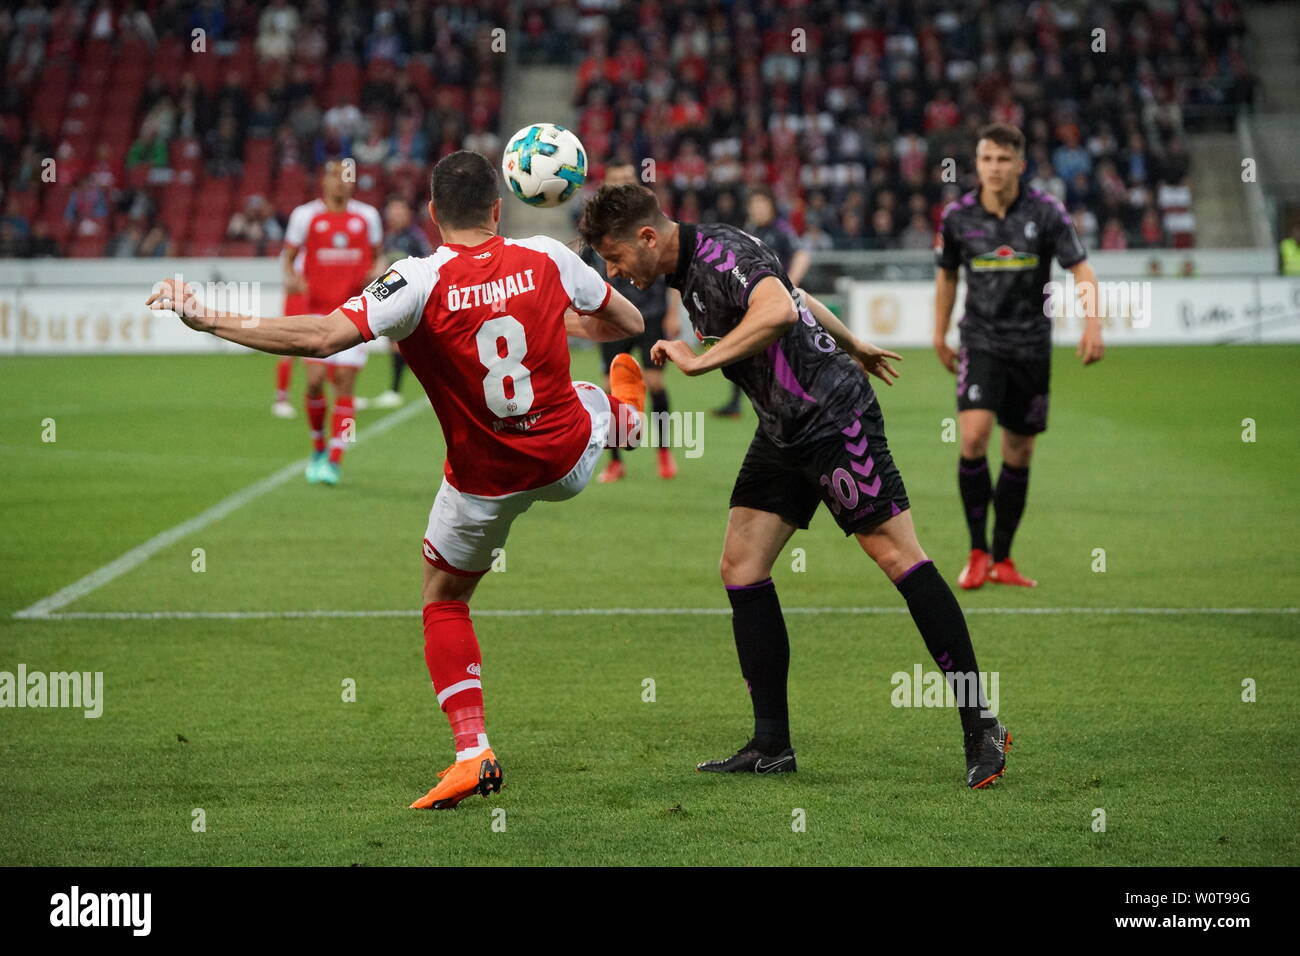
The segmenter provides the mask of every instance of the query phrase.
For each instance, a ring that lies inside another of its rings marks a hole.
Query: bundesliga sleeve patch
[[[394,292],[407,285],[407,281],[396,270],[391,270],[373,282],[365,289],[378,300],[383,301]]]

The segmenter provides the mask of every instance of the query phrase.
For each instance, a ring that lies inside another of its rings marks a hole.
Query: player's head
[[[342,159],[333,158],[326,161],[322,168],[320,183],[322,195],[326,200],[336,202],[345,201],[351,197],[355,188],[355,176],[344,176],[347,165]]]
[[[654,193],[637,183],[618,185],[603,185],[587,203],[578,227],[581,238],[601,256],[611,277],[625,277],[641,289],[649,288],[660,275],[675,268],[675,263],[662,263],[663,253],[674,224],[663,212]]]
[[[610,186],[633,184],[638,182],[634,165],[630,162],[622,161],[615,161],[606,167],[603,184]]]
[[[768,225],[776,218],[776,209],[774,197],[769,188],[759,186],[751,191],[747,201],[747,215],[750,222],[757,227],[763,227]]]
[[[976,170],[981,187],[997,192],[1007,188],[1013,181],[1017,181],[1027,166],[1024,155],[1025,135],[1016,127],[1006,123],[992,123],[979,130],[976,148]]]
[[[501,213],[501,203],[496,169],[483,155],[472,151],[460,150],[446,156],[435,165],[431,178],[431,200],[429,208],[432,217],[443,232],[481,228],[496,233]]]

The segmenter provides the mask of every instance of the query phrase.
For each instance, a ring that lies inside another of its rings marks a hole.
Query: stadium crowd
[[[328,155],[356,159],[357,198],[385,209],[391,227],[401,233],[427,200],[428,172],[439,157],[462,146],[496,153],[504,58],[490,50],[491,30],[503,22],[507,0],[462,5],[424,2],[198,0],[25,2],[0,11],[0,51],[5,79],[0,99],[0,256],[47,255],[95,256],[263,255],[277,252],[290,210],[317,193],[317,169]]]
[[[929,248],[943,205],[973,185],[974,131],[989,121],[1006,121],[1026,130],[1029,183],[1059,197],[1069,207],[1088,246],[1111,249],[1192,245],[1195,231],[1186,140],[1188,120],[1225,122],[1252,98],[1253,81],[1242,51],[1244,26],[1237,0],[1138,0],[1081,4],[1035,0],[897,2],[893,0],[822,0],[720,4],[697,0],[583,0],[574,11],[558,12],[547,4],[533,4],[525,21],[533,36],[545,35],[548,18],[568,17],[585,50],[578,67],[579,134],[592,157],[613,156],[639,163],[652,157],[661,200],[679,219],[742,221],[745,190],[770,186],[788,219],[811,249]]]
[[[1089,247],[1113,249],[1192,245],[1195,235],[1186,133],[1191,122],[1222,121],[1250,103],[1253,85],[1238,0],[1100,0],[1087,4],[1015,0],[762,0],[747,4],[680,0],[525,0],[519,22],[521,46],[547,59],[574,64],[581,137],[600,177],[602,158],[653,162],[660,198],[677,218],[743,222],[748,192],[765,185],[809,249],[929,248],[942,205],[973,184],[972,132],[988,120],[1006,120],[1026,130],[1029,182],[1065,201]],[[315,192],[315,168],[330,154],[357,160],[358,196],[404,222],[422,206],[430,164],[457,147],[497,154],[505,58],[491,49],[493,29],[508,21],[508,0],[455,4],[421,0],[98,0],[26,0],[0,11],[0,255],[258,255],[276,252],[289,211]]]

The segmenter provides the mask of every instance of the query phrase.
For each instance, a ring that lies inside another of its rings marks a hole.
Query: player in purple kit
[[[980,187],[946,207],[936,242],[936,323],[934,345],[942,364],[956,375],[961,447],[957,478],[971,539],[971,552],[957,582],[964,589],[980,588],[985,582],[1033,587],[1038,583],[1020,574],[1010,556],[1011,544],[1024,510],[1035,436],[1046,429],[1050,372],[1052,320],[1044,308],[1052,257],[1072,273],[1085,306],[1085,330],[1076,352],[1086,366],[1103,358],[1103,343],[1095,306],[1096,278],[1069,216],[1057,198],[1019,185],[1025,167],[1023,134],[1012,125],[997,123],[980,130],[975,161]],[[959,353],[945,343],[961,265],[965,266],[967,287]],[[995,417],[1002,430],[1002,469],[994,491],[986,457]],[[991,552],[986,537],[988,505],[992,502],[996,514]]]
[[[885,439],[883,418],[866,373],[891,383],[893,354],[857,340],[828,309],[793,286],[774,251],[748,233],[729,225],[676,223],[663,214],[654,195],[636,184],[602,188],[587,204],[578,231],[605,261],[609,276],[622,275],[643,289],[663,274],[680,294],[698,339],[711,347],[699,355],[685,342],[660,340],[651,351],[655,362],[671,361],[692,377],[719,368],[749,396],[760,421],[732,492],[720,572],[733,610],[733,630],[742,673],[750,688],[755,720],[754,737],[734,755],[698,765],[701,771],[775,773],[797,769],[790,737],[787,692],[789,641],[770,569],[795,530],[807,527],[820,502],[826,505],[845,534],[852,535],[900,591],[932,656],[954,685],[965,744],[968,786],[982,789],[1002,774],[1012,735],[989,710],[978,684],[978,666],[960,605],[916,539],[904,486]]]

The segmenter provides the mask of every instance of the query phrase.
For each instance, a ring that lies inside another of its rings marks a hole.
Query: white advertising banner
[[[1151,344],[1300,343],[1300,279],[1277,277],[1232,279],[1168,279],[1113,282],[1100,281],[1099,302],[1107,345]],[[934,324],[934,287],[932,282],[850,282],[845,284],[846,323],[858,336],[876,344],[905,347],[926,347],[932,343]],[[1077,301],[1069,275],[1053,291],[1046,308],[1053,317],[1053,339],[1059,345],[1075,344],[1084,325],[1077,308],[1066,309],[1065,303]],[[956,325],[963,312],[965,284],[961,285],[953,312],[949,341],[956,342]]]

